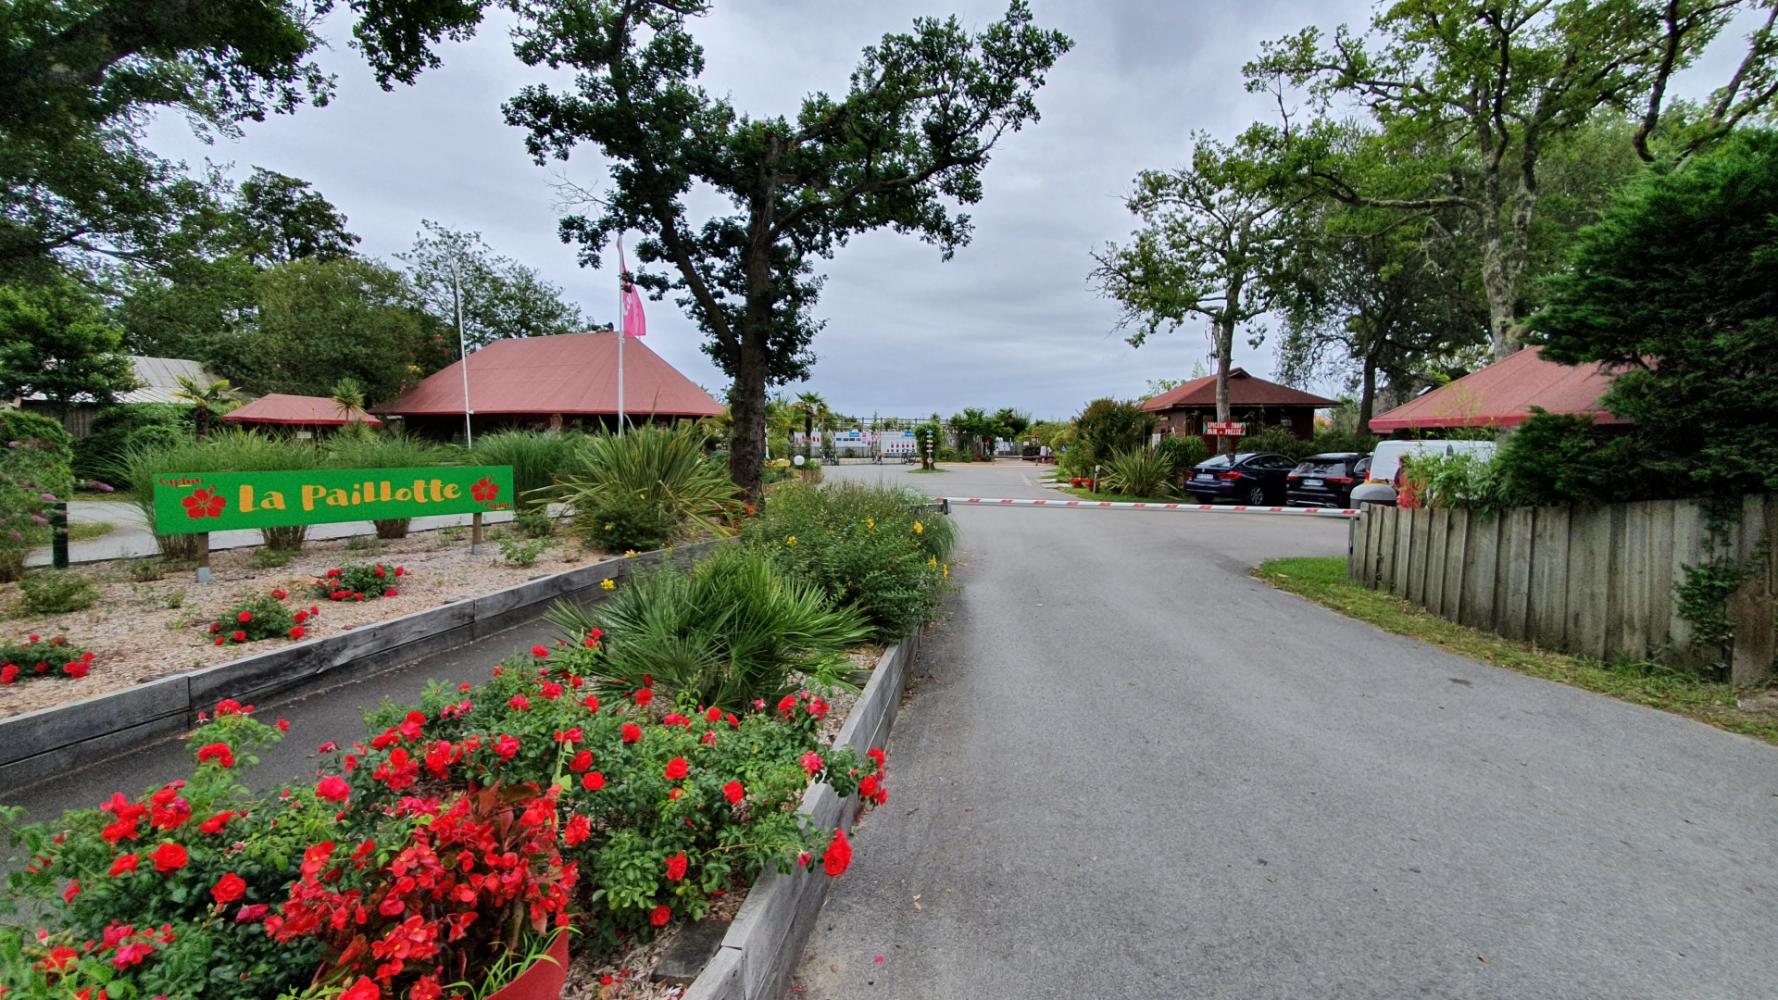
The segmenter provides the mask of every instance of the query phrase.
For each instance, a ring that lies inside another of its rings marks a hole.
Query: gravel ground
[[[577,541],[558,540],[528,568],[508,565],[494,540],[484,545],[481,555],[471,555],[466,533],[443,539],[436,531],[353,550],[346,539],[311,543],[292,563],[277,569],[254,568],[250,549],[212,553],[212,583],[199,585],[186,570],[153,582],[133,582],[126,563],[108,563],[68,570],[98,583],[102,597],[87,610],[55,615],[25,613],[17,584],[0,584],[0,636],[21,642],[27,634],[60,635],[96,654],[90,675],[77,681],[54,677],[0,687],[0,718],[115,691],[166,675],[208,666],[297,642],[280,638],[216,647],[206,629],[222,612],[243,599],[281,587],[289,592],[292,609],[320,606],[320,616],[306,624],[306,641],[508,587],[538,577],[611,557],[582,550]],[[336,604],[314,595],[310,588],[316,576],[347,562],[377,562],[405,567],[397,597]]]

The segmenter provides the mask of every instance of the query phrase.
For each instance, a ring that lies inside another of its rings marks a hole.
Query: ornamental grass
[[[126,448],[110,469],[111,478],[129,489],[150,527],[155,523],[154,483],[157,475],[171,473],[240,472],[313,469],[323,466],[327,456],[313,443],[286,435],[274,434],[252,429],[215,430],[204,438],[141,444]],[[196,535],[156,535],[163,557],[187,560],[196,555]],[[299,551],[306,537],[306,525],[267,529],[267,541],[277,548]]]

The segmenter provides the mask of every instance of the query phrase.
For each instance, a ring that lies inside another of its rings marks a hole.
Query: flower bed
[[[599,687],[575,668],[599,656],[599,637],[584,637],[578,647],[539,648],[499,667],[486,685],[432,688],[414,709],[385,708],[371,719],[374,736],[348,747],[323,746],[329,762],[314,781],[255,796],[237,783],[238,773],[286,728],[253,719],[253,708],[225,701],[189,741],[197,765],[190,776],[132,799],[119,791],[97,809],[71,812],[56,824],[7,830],[31,863],[11,878],[14,896],[33,900],[33,923],[0,930],[0,980],[14,997],[61,997],[104,988],[109,995],[214,998],[342,995],[438,997],[451,982],[482,983],[492,973],[515,972],[547,946],[552,930],[572,921],[579,952],[618,955],[675,919],[702,917],[765,868],[843,873],[852,850],[841,832],[828,836],[801,823],[793,809],[812,779],[883,799],[882,755],[832,749],[823,738],[825,703],[812,692],[795,692],[776,705],[736,712]]]
[[[158,580],[132,580],[130,563],[101,564],[69,570],[95,582],[101,597],[86,610],[54,615],[31,615],[6,622],[8,634],[66,635],[70,641],[95,654],[90,673],[77,684],[17,684],[0,687],[0,718],[131,687],[155,678],[212,665],[304,639],[315,638],[492,592],[538,577],[610,558],[585,551],[572,542],[556,543],[534,567],[510,567],[490,545],[479,555],[471,555],[466,537],[440,538],[438,532],[426,532],[378,544],[375,557],[387,567],[402,566],[398,599],[340,602],[296,601],[328,568],[341,567],[363,542],[340,540],[308,543],[305,553],[284,567],[256,566],[253,550],[231,550],[212,553],[213,583],[198,586],[187,572],[170,571]],[[280,590],[289,594],[292,623],[276,636],[243,643],[229,641],[217,646],[211,624],[233,622],[248,601]],[[0,584],[0,613],[16,613],[21,603],[15,584]],[[295,612],[320,605],[320,621],[295,622]],[[298,637],[288,634],[291,626],[304,629]]]
[[[27,680],[42,678],[80,679],[86,677],[91,668],[95,655],[72,644],[62,635],[44,641],[40,635],[34,633],[27,636],[25,644],[0,643],[0,685],[11,685]]]

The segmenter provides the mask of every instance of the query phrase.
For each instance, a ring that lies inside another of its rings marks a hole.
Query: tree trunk
[[[770,228],[770,191],[754,199],[750,242],[743,259],[746,277],[746,303],[739,330],[740,351],[730,403],[734,421],[731,439],[730,476],[750,502],[763,503],[761,475],[766,443],[765,408],[768,372],[767,341],[771,327],[772,291]]]
[[[1362,360],[1362,372],[1361,391],[1358,408],[1356,432],[1362,437],[1370,435],[1370,422],[1375,405],[1376,385],[1376,364],[1374,356],[1367,354]]]
[[[1232,345],[1235,329],[1240,292],[1240,285],[1231,285],[1227,290],[1227,306],[1217,319],[1214,331],[1217,366],[1215,388],[1216,422],[1225,424],[1231,421],[1231,407],[1229,395],[1229,377],[1232,366]],[[1236,437],[1224,434],[1217,437],[1217,452],[1223,455],[1234,455],[1236,447]]]

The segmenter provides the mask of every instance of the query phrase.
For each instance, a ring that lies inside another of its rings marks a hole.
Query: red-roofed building
[[[1426,393],[1371,420],[1370,428],[1383,435],[1403,430],[1479,427],[1512,428],[1523,422],[1537,408],[1551,413],[1587,416],[1598,424],[1622,424],[1628,422],[1611,414],[1600,401],[1612,382],[1612,375],[1598,365],[1565,366],[1542,358],[1538,347],[1527,347],[1509,357]]]
[[[1335,401],[1250,375],[1244,369],[1236,368],[1229,372],[1229,392],[1231,421],[1245,423],[1248,435],[1272,427],[1284,427],[1303,440],[1313,437],[1315,410],[1336,405]],[[1142,409],[1155,413],[1161,419],[1157,431],[1163,435],[1199,435],[1212,452],[1216,451],[1217,439],[1203,434],[1204,424],[1216,421],[1216,376],[1210,375],[1189,381],[1142,403]]]
[[[475,430],[515,427],[558,428],[576,424],[601,425],[617,416],[617,333],[609,331],[499,340],[432,375],[398,399],[374,408],[379,414],[402,417],[412,429],[448,436],[460,432],[465,408],[464,370],[467,365],[468,398]],[[715,399],[649,349],[641,338],[630,338],[624,346],[624,408],[632,421],[655,419],[694,419],[718,415],[723,409]]]
[[[221,420],[239,424],[313,428],[324,427],[337,427],[358,423],[379,427],[383,422],[358,407],[344,408],[331,397],[270,393],[221,416]]]

